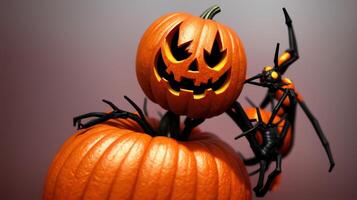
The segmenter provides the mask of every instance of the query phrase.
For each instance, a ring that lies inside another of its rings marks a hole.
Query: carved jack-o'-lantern
[[[241,92],[245,78],[246,70],[246,56],[242,45],[238,37],[234,31],[228,27],[211,20],[220,10],[218,6],[213,6],[205,11],[200,17],[193,16],[185,13],[174,13],[163,16],[154,22],[147,30],[143,36],[138,48],[136,63],[136,70],[139,83],[146,95],[153,101],[157,103],[162,107],[175,113],[181,115],[186,115],[193,118],[208,118],[223,113],[233,102]]]

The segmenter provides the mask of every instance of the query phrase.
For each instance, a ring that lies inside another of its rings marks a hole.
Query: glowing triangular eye
[[[211,68],[213,68],[219,64],[222,59],[226,56],[226,48],[225,50],[221,50],[222,46],[220,37],[218,33],[217,32],[212,48],[211,53],[210,53],[206,50],[204,50],[204,58],[207,65]]]
[[[179,27],[175,28],[171,34],[172,34],[171,41],[169,42],[170,46],[170,49],[173,56],[177,61],[180,61],[188,58],[188,57],[192,54],[188,52],[187,49],[191,43],[192,41],[187,42],[182,44],[179,46],[178,47],[179,31]]]

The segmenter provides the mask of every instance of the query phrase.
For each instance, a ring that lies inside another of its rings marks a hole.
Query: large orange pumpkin
[[[217,22],[212,20],[213,16],[219,11],[219,7],[215,6],[205,11],[200,17],[184,13],[172,13],[161,17],[154,22],[146,31],[142,37],[138,48],[136,62],[136,72],[139,83],[146,95],[154,102],[155,102],[165,109],[180,115],[184,115],[194,118],[207,118],[221,114],[228,108],[239,95],[242,89],[246,74],[246,58],[243,46],[236,33],[230,28]]]
[[[142,132],[141,128],[134,121],[121,119],[109,121],[78,132],[65,142],[53,161],[48,173],[44,192],[43,199],[93,199],[97,200],[106,199],[116,199],[120,200],[131,199],[143,200],[150,199],[179,199],[186,200],[195,199],[199,200],[220,199],[227,199],[244,200],[251,199],[250,185],[248,176],[244,165],[237,154],[227,145],[215,136],[195,129],[191,135],[190,141],[182,142],[163,136],[152,137]],[[156,120],[154,127],[158,128]]]

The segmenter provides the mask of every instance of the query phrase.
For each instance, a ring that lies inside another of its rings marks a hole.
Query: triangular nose
[[[191,71],[198,71],[198,64],[196,58],[189,66],[188,70]]]

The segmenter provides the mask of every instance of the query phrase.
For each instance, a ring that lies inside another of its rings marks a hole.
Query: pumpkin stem
[[[184,125],[185,125],[180,136],[180,138],[182,141],[186,141],[188,140],[193,129],[199,125],[199,124],[203,123],[205,119],[197,119],[186,117],[185,122],[184,120]]]
[[[218,5],[214,5],[204,11],[200,16],[201,18],[206,19],[210,19],[212,20],[214,16],[220,12],[221,10],[219,6]]]
[[[187,116],[184,122],[184,126],[182,130],[180,128],[180,115],[178,115],[170,111],[167,111],[160,121],[159,132],[156,136],[164,136],[172,138],[179,141],[188,141],[191,133],[193,129],[203,122],[204,122],[205,119],[196,119],[188,117]]]
[[[160,131],[159,135],[165,136],[176,139],[177,140],[179,139],[180,131],[180,116],[170,111],[167,111],[160,121],[160,128],[159,126]]]

